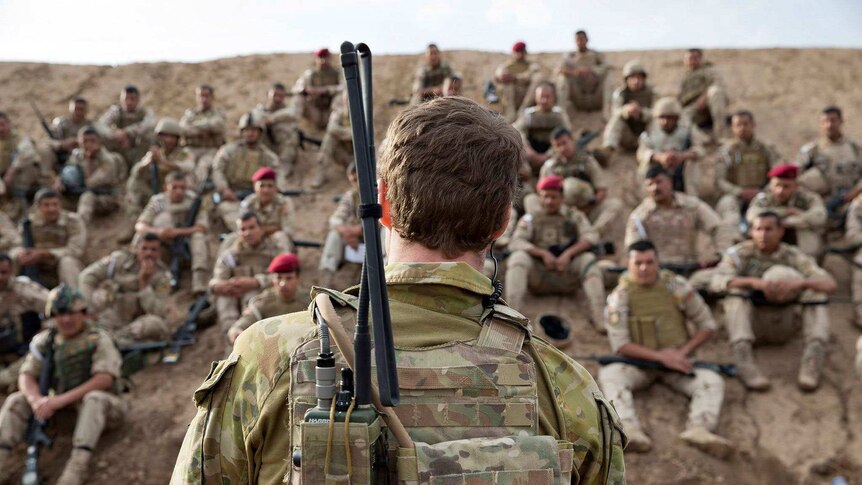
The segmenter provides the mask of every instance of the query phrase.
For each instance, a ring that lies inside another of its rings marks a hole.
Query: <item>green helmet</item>
[[[53,317],[59,314],[72,313],[86,310],[87,306],[86,301],[80,291],[66,284],[61,284],[51,290],[48,296],[46,304],[45,313],[46,317]]]

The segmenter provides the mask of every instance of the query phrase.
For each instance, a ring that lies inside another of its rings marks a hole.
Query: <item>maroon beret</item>
[[[525,42],[521,41],[519,41],[514,44],[512,48],[512,52],[525,52],[526,50],[526,46]]]
[[[543,177],[538,183],[537,186],[537,190],[553,190],[563,192],[563,178],[559,176],[555,175]]]
[[[300,268],[300,263],[298,257],[292,253],[283,253],[273,258],[268,267],[268,273],[289,273],[298,271]]]
[[[783,163],[776,166],[771,169],[768,173],[768,177],[772,178],[789,179],[794,180],[797,178],[799,169],[797,165],[787,163]]]
[[[263,180],[274,180],[277,178],[276,173],[274,170],[268,167],[262,167],[255,172],[252,177],[252,181],[255,182]]]
[[[320,58],[329,57],[331,53],[330,52],[328,48],[321,48],[314,52],[315,57]]]

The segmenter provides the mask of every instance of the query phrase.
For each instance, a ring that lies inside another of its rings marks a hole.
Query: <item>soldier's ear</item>
[[[378,189],[378,202],[382,207],[382,216],[380,220],[382,225],[391,230],[391,220],[390,207],[387,195],[387,191],[388,187],[386,183],[383,179],[379,178],[377,179]]]

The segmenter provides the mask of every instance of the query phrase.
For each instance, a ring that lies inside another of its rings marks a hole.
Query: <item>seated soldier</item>
[[[784,230],[784,242],[795,245],[804,253],[816,259],[822,255],[823,239],[827,217],[826,210],[820,196],[799,187],[797,180],[798,166],[790,164],[779,164],[768,172],[769,182],[768,187],[758,194],[751,202],[746,214],[746,220],[750,225],[759,213],[770,211],[781,217]]]
[[[78,215],[85,224],[90,225],[95,215],[105,215],[119,209],[120,199],[117,190],[124,176],[118,171],[121,164],[117,154],[112,153],[103,147],[101,139],[95,128],[86,127],[79,134],[79,147],[73,151],[59,176],[55,180],[53,189],[64,195],[64,202],[70,207],[74,206]]]
[[[855,250],[851,272],[852,283],[851,288],[852,301],[854,305],[854,316],[853,321],[858,328],[862,329],[862,194],[851,203],[847,211],[846,224],[846,233],[844,239],[849,246]]]
[[[612,363],[599,369],[598,382],[606,396],[614,403],[629,440],[626,451],[645,452],[651,449],[651,441],[641,426],[634,407],[632,392],[646,387],[657,380],[691,398],[690,410],[685,430],[678,436],[683,442],[723,459],[733,451],[731,442],[713,433],[718,424],[724,393],[724,381],[715,371],[693,367],[695,350],[711,339],[717,328],[708,306],[686,279],[660,268],[659,255],[654,245],[645,239],[628,246],[627,272],[620,278],[619,284],[607,298],[607,330],[612,352],[627,358],[656,362],[664,366],[668,370],[651,370],[624,363]]]
[[[152,142],[152,132],[157,122],[155,114],[151,109],[140,106],[140,93],[137,87],[133,85],[128,85],[121,91],[119,104],[114,104],[103,114],[95,125],[101,136],[105,139],[108,149],[119,154],[123,158],[122,169],[122,178],[125,178],[127,171],[132,165],[143,157]]]
[[[276,174],[274,170],[265,167],[258,170],[252,177],[254,184],[254,193],[245,198],[240,205],[240,213],[252,212],[256,214],[265,238],[271,238],[280,249],[285,252],[295,252],[292,235],[294,227],[295,207],[290,197],[279,194],[275,184]],[[239,236],[234,232],[225,236],[220,248],[227,248]]]
[[[78,277],[81,270],[87,238],[86,227],[77,214],[62,209],[59,194],[51,189],[39,189],[34,198],[34,209],[29,210],[29,218],[32,237],[34,243],[32,248],[16,247],[10,251],[10,255],[19,267],[33,265],[38,267],[40,282],[45,286],[50,288],[61,282],[73,287],[77,286]],[[24,226],[20,225],[19,230],[24,240]]]
[[[653,110],[653,118],[646,130],[640,136],[637,154],[639,176],[643,177],[649,168],[654,165],[660,165],[672,175],[673,186],[674,190],[703,198],[714,194],[715,181],[702,172],[699,166],[705,154],[703,146],[704,136],[700,130],[680,119],[681,109],[679,102],[672,98],[661,98],[656,103]]]
[[[755,122],[752,112],[741,110],[731,115],[731,129],[733,136],[720,147],[720,159],[717,165],[717,187],[723,194],[715,207],[724,222],[723,227],[733,228],[739,225],[740,219],[744,221],[746,212],[752,200],[769,181],[768,173],[772,167],[778,163],[779,158],[774,148],[755,138]],[[739,239],[739,235],[735,234],[734,238]]]
[[[262,120],[254,118],[252,114],[245,114],[240,119],[239,128],[242,139],[222,146],[216,154],[213,164],[212,180],[221,200],[216,206],[216,210],[229,232],[236,230],[235,222],[239,213],[240,203],[244,198],[253,193],[253,182],[250,177],[261,167],[277,168],[279,158],[261,142],[264,129]]]
[[[209,245],[207,240],[208,218],[204,210],[200,207],[191,225],[187,226],[189,215],[195,200],[199,195],[188,188],[187,175],[182,172],[171,172],[166,176],[164,192],[151,197],[135,224],[135,229],[139,237],[147,233],[156,234],[164,247],[173,250],[175,238],[188,238],[188,247],[191,258],[192,280],[192,293],[198,295],[205,292],[208,286],[209,260]],[[177,256],[171,253],[172,258]]]
[[[251,114],[254,118],[261,121],[266,127],[263,143],[278,156],[280,168],[286,176],[290,176],[293,172],[298,153],[299,141],[299,117],[285,102],[287,94],[285,85],[275,82],[268,91],[266,104],[258,104]]]
[[[39,186],[41,173],[39,156],[30,138],[19,134],[12,130],[11,120],[7,114],[0,110],[0,209],[15,220],[27,210],[22,204],[22,195]]]
[[[602,109],[604,98],[604,85],[608,70],[602,55],[596,51],[588,48],[588,38],[585,31],[580,30],[575,33],[575,41],[577,50],[566,55],[563,60],[562,64],[558,69],[559,73],[558,82],[560,93],[560,105],[567,112],[570,106],[579,111],[597,111]]]
[[[505,278],[506,301],[511,307],[521,311],[524,307],[524,299],[528,290],[534,294],[559,294],[572,293],[579,287],[584,291],[589,305],[589,321],[597,331],[604,332],[603,318],[605,295],[602,275],[595,263],[596,257],[590,250],[598,241],[598,236],[585,216],[578,211],[563,205],[563,178],[553,175],[540,180],[537,186],[541,204],[540,212],[525,214],[518,222],[508,249],[512,252],[507,261],[507,272]]]
[[[88,118],[88,103],[86,99],[80,96],[76,96],[69,100],[68,109],[69,115],[56,117],[52,120],[51,127],[52,138],[47,139],[44,144],[40,144],[40,156],[43,173],[56,173],[67,160],[73,149],[78,148],[78,132],[83,128],[93,124],[92,120]]]
[[[347,168],[346,172],[351,188],[342,195],[335,210],[329,218],[329,231],[323,247],[319,268],[321,276],[321,286],[331,288],[335,275],[345,260],[354,263],[363,263],[365,249],[362,225],[358,213],[360,203],[358,185],[358,178],[355,164],[351,164]]]
[[[711,271],[700,269],[712,266],[719,260],[719,255],[733,243],[729,230],[721,230],[721,219],[707,204],[695,197],[673,190],[671,178],[667,171],[660,166],[652,166],[646,174],[646,184],[647,198],[631,212],[626,227],[624,244],[628,246],[639,240],[650,240],[661,254],[663,263],[685,266],[676,270],[686,275],[698,271],[691,275],[691,283],[698,288],[705,288],[709,281]],[[698,250],[698,233],[704,233],[710,240],[715,256],[701,260]]]
[[[538,63],[527,61],[527,48],[524,42],[519,41],[513,45],[511,59],[499,66],[495,72],[494,81],[502,86],[501,97],[504,101],[504,115],[509,122],[514,122],[522,111],[527,108],[530,100],[529,94],[535,92],[535,88],[541,75]]]
[[[218,148],[225,143],[226,115],[222,110],[213,106],[215,98],[214,89],[210,84],[201,84],[196,87],[195,91],[197,106],[186,110],[179,123],[182,136],[182,145],[191,155],[193,161],[195,178],[204,180],[211,169],[213,158]]]
[[[639,62],[634,60],[626,63],[623,70],[624,85],[618,88],[613,92],[611,100],[611,116],[605,128],[602,145],[606,150],[615,151],[621,150],[632,151],[638,149],[638,140],[640,136],[646,129],[651,119],[652,113],[651,109],[657,97],[652,87],[646,84],[647,71]]]
[[[305,310],[310,302],[307,296],[297,297],[300,280],[300,260],[294,253],[283,253],[274,258],[267,269],[271,276],[273,286],[251,299],[240,317],[229,329],[227,335],[228,340],[232,345],[238,336],[246,329],[257,321],[276,316]]]
[[[411,104],[417,104],[439,96],[443,96],[442,86],[446,78],[455,73],[455,70],[447,63],[442,60],[439,48],[436,44],[431,43],[426,48],[424,58],[424,62],[415,72],[412,90]]]
[[[21,245],[21,236],[18,231],[15,224],[9,216],[5,212],[0,212],[0,252],[8,252],[13,248]]]
[[[30,340],[40,329],[39,313],[44,312],[48,290],[25,276],[14,278],[13,260],[6,253],[0,252],[0,393],[4,393],[16,385],[20,368]]]
[[[239,237],[218,256],[213,273],[213,277],[208,284],[215,297],[216,308],[221,329],[226,333],[239,317],[241,309],[247,307],[248,301],[273,283],[266,273],[266,269],[274,257],[282,251],[272,239],[264,238],[258,217],[255,213],[244,213],[237,222]]]
[[[305,117],[319,130],[324,129],[329,118],[333,98],[343,90],[340,70],[331,64],[331,52],[326,48],[321,48],[314,53],[315,67],[307,70],[303,74],[296,82],[292,89],[292,109],[294,114]]]
[[[146,233],[136,241],[134,252],[124,249],[115,251],[87,267],[80,275],[79,286],[99,327],[108,331],[119,345],[145,341],[162,341],[170,338],[170,329],[166,320],[168,311],[167,302],[170,291],[170,275],[167,268],[160,260],[161,244],[158,236],[153,233]]]
[[[740,379],[748,389],[765,390],[771,385],[753,361],[752,344],[756,342],[771,343],[784,343],[798,331],[800,315],[805,345],[798,376],[798,385],[802,390],[811,391],[817,388],[830,334],[827,294],[835,290],[836,284],[832,277],[811,258],[795,247],[781,242],[784,232],[781,217],[773,212],[763,212],[754,218],[751,227],[751,239],[730,248],[723,257],[712,282],[714,290],[728,293],[723,302],[729,341],[732,347]]]
[[[521,134],[528,162],[534,173],[538,172],[543,163],[551,157],[552,151],[551,133],[556,129],[561,127],[571,131],[571,124],[568,116],[562,108],[555,106],[556,98],[556,91],[554,85],[543,81],[536,89],[535,94],[536,106],[527,108],[513,125]]]
[[[710,133],[716,142],[723,136],[726,130],[726,113],[728,102],[724,85],[721,76],[712,64],[703,60],[703,51],[698,48],[692,48],[687,51],[684,57],[684,63],[686,71],[680,83],[679,93],[677,97],[682,105],[686,119],[694,125]]]
[[[18,383],[20,391],[8,396],[0,410],[0,484],[10,479],[14,468],[8,464],[13,450],[25,440],[30,417],[47,421],[63,409],[77,409],[71,455],[56,483],[60,485],[78,485],[87,483],[89,463],[103,430],[118,428],[123,424],[129,405],[115,393],[115,383],[121,374],[122,359],[110,336],[89,321],[83,296],[76,290],[66,285],[61,285],[50,292],[46,308],[46,316],[54,318],[57,329],[46,330],[34,337],[19,376]],[[43,358],[49,351],[53,352],[54,370],[50,386],[51,394],[43,395],[40,391],[39,382],[43,369]]]
[[[327,180],[326,171],[331,167],[345,167],[354,163],[352,128],[349,115],[348,103],[346,95],[342,94],[331,115],[320,148],[319,163],[311,184],[311,188],[320,188]]]

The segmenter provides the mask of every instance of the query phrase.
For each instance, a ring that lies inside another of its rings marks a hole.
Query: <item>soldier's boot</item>
[[[806,346],[803,353],[798,378],[798,385],[801,390],[809,392],[814,390],[818,387],[820,378],[821,371],[825,357],[825,349],[823,343],[818,340],[811,340]]]
[[[771,385],[768,379],[762,374],[760,370],[754,362],[751,343],[747,341],[741,341],[733,344],[733,351],[737,369],[738,377],[748,389],[758,391],[766,391]]]
[[[684,431],[677,437],[687,444],[719,459],[725,459],[733,452],[733,446],[730,441],[722,437],[711,432],[702,426],[694,426]]]
[[[326,167],[322,159],[315,167],[315,171],[311,183],[311,188],[316,189],[320,188],[327,182],[326,171]]]
[[[638,426],[624,426],[625,432],[628,439],[628,443],[625,449],[626,452],[643,453],[649,452],[652,447],[652,442],[648,435]]]
[[[11,467],[7,466],[7,463],[11,454],[11,450],[1,445],[0,446],[0,484],[8,483],[12,475],[11,472]]]
[[[87,482],[89,463],[92,456],[92,452],[83,448],[75,448],[66,464],[62,473],[55,485],[81,485]]]

